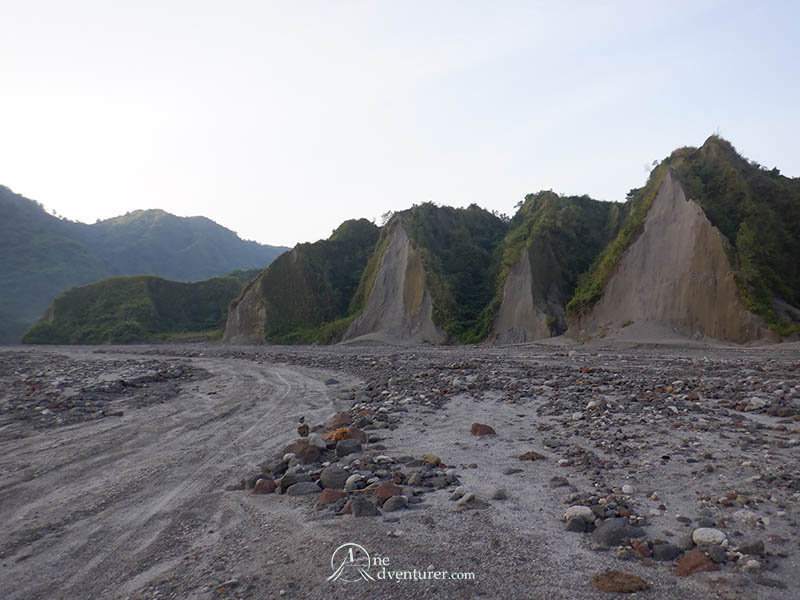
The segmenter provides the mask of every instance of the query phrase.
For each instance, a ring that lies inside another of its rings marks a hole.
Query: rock
[[[341,457],[360,452],[362,451],[362,445],[360,441],[356,439],[346,439],[338,442],[336,446],[336,452],[337,456]]]
[[[726,551],[722,547],[718,545],[711,545],[706,550],[707,554],[711,560],[715,563],[720,564],[724,564],[728,559]]]
[[[400,486],[387,482],[382,482],[374,490],[377,498],[382,503],[394,496],[398,496],[402,494],[402,489]]]
[[[310,482],[311,478],[310,474],[306,473],[299,473],[295,471],[289,471],[281,477],[278,483],[280,487],[286,489],[291,486],[297,483],[302,482]]]
[[[634,493],[634,488],[633,486],[629,484],[624,484],[621,489],[623,494],[629,495]]]
[[[575,505],[568,508],[562,518],[567,521],[576,517],[580,517],[585,523],[594,523],[596,516],[590,507],[579,505]]]
[[[574,516],[568,520],[565,526],[565,530],[569,532],[579,532],[581,533],[586,531],[586,521],[582,518],[578,516]]]
[[[763,540],[758,540],[756,541],[752,541],[746,542],[738,546],[737,550],[743,554],[747,555],[760,556],[765,556],[765,545]]]
[[[318,499],[318,505],[324,505],[333,504],[346,497],[345,493],[337,489],[325,488]]]
[[[294,484],[288,487],[286,493],[290,496],[306,495],[316,493],[320,493],[322,490],[316,482],[310,481],[302,481]]]
[[[758,560],[752,559],[745,561],[745,568],[752,570],[756,570],[760,568],[761,564]]]
[[[353,491],[363,489],[365,486],[364,477],[359,474],[353,474],[348,477],[345,483],[345,490],[349,491]]]
[[[679,537],[676,541],[676,546],[680,549],[684,551],[690,550],[694,547],[694,543],[691,534],[687,534]]]
[[[348,426],[352,424],[352,418],[349,413],[343,412],[337,412],[334,416],[331,422],[333,428],[337,428],[344,427]]]
[[[646,533],[642,528],[633,526],[624,518],[612,518],[604,521],[593,533],[593,538],[595,542],[602,546],[607,547],[623,545],[629,543],[631,538],[643,537]]]
[[[301,461],[306,464],[317,462],[320,456],[320,449],[311,445],[305,441],[299,440],[283,448],[284,454],[293,453]]]
[[[262,473],[270,474],[275,478],[280,477],[286,470],[288,461],[284,461],[282,455],[267,460],[263,462],[258,466],[261,468]]]
[[[319,481],[323,488],[344,489],[347,481],[350,476],[349,472],[345,470],[337,465],[330,465],[322,470]]]
[[[530,451],[520,454],[519,459],[523,461],[527,460],[530,461],[541,460],[546,458],[545,455],[539,453],[535,451]]]
[[[238,491],[246,489],[248,483],[244,480],[240,480],[239,482],[232,484],[226,485],[224,488],[225,491]],[[253,484],[257,483],[258,479],[257,478]]]
[[[682,550],[675,545],[667,543],[663,543],[659,544],[654,544],[652,550],[652,557],[658,561],[672,561],[682,554]]]
[[[499,488],[492,493],[491,498],[495,500],[503,500],[507,499],[507,493],[505,489]]]
[[[327,444],[325,440],[317,433],[311,433],[307,435],[306,441],[308,444],[321,450],[327,449]]]
[[[644,558],[649,558],[653,555],[649,546],[645,541],[641,540],[631,540],[631,546],[636,553],[640,556]]]
[[[349,501],[350,508],[349,512],[355,517],[368,517],[379,516],[381,513],[377,506],[362,496],[357,494],[356,497]]]
[[[612,593],[632,593],[645,590],[649,588],[649,584],[644,580],[638,576],[614,570],[610,570],[600,574],[595,575],[592,580],[595,587],[603,592]]]
[[[257,481],[253,489],[253,494],[270,494],[276,492],[277,486],[272,479],[262,478]]]
[[[702,528],[695,529],[692,535],[693,542],[698,545],[703,545],[722,544],[727,538],[726,534],[718,529],[707,527],[700,527]]]
[[[481,437],[487,435],[495,435],[496,433],[494,429],[490,426],[485,424],[477,423],[473,423],[470,430],[472,435]]]
[[[423,463],[430,464],[435,465],[433,466],[438,466],[442,465],[441,459],[437,456],[430,454],[424,454],[421,459]]]
[[[709,558],[705,553],[699,550],[695,550],[685,555],[679,560],[675,570],[676,575],[683,576],[688,576],[696,573],[710,571],[718,570],[718,567]]]
[[[309,435],[309,433],[310,429],[308,424],[304,423],[303,423],[298,426],[297,430],[300,437],[305,437]]]
[[[554,476],[549,480],[549,484],[551,488],[565,487],[570,485],[566,477],[560,476]]]
[[[503,470],[503,475],[511,475],[523,472],[523,470],[519,468],[509,467]]]
[[[389,498],[383,503],[382,508],[385,512],[392,512],[403,509],[408,507],[408,498],[403,495],[396,495]]]
[[[480,499],[472,493],[467,493],[455,502],[459,511],[468,510],[480,510],[488,508],[488,504]]]

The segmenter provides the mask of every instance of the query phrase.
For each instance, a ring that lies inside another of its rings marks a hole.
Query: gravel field
[[[9,599],[188,598],[374,598],[589,599],[617,597],[657,599],[783,599],[800,597],[800,351],[797,343],[758,348],[619,344],[603,346],[413,347],[367,346],[299,347],[200,345],[0,347],[0,597]]]

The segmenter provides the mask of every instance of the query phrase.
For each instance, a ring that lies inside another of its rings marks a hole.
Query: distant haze
[[[378,220],[382,213],[427,201],[463,207],[471,203],[509,214],[525,194],[544,189],[622,201],[629,188],[645,184],[646,166],[682,145],[700,146],[709,134],[720,132],[745,156],[794,177],[800,175],[798,97],[800,2],[679,2],[330,2],[159,0],[107,1],[4,0],[0,6],[0,182],[69,218],[89,222],[141,208],[160,208],[182,216],[203,215],[258,242],[287,245],[327,237],[342,220],[359,217]]]

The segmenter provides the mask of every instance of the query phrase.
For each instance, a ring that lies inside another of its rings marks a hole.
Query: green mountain
[[[123,216],[89,225],[58,218],[47,213],[41,205],[0,185],[0,343],[13,343],[35,321],[58,294],[76,285],[84,285],[114,275],[152,274],[185,281],[206,279],[236,269],[263,268],[285,249],[242,240],[233,232],[202,217],[181,218],[159,210],[136,211]]]
[[[113,277],[85,286],[75,287],[59,295],[47,310],[43,318],[36,322],[22,338],[23,343],[53,344],[100,343],[123,343],[149,341],[199,334],[210,336],[218,335],[226,317],[229,304],[238,295],[249,280],[258,274],[258,269],[249,271],[237,271],[229,275],[193,283],[177,282],[150,275],[140,276]]]
[[[379,228],[365,219],[345,221],[327,240],[299,244],[291,251],[280,256],[247,286],[242,295],[232,304],[225,334],[226,341],[269,341],[277,343],[329,342],[337,338],[349,322],[350,307],[361,277],[378,239]]]
[[[768,169],[739,155],[730,142],[712,135],[700,148],[687,147],[676,150],[654,169],[646,185],[630,192],[624,221],[618,234],[582,278],[568,309],[571,318],[577,322],[591,311],[604,295],[623,258],[642,236],[648,219],[653,213],[655,200],[671,183],[685,197],[683,201],[697,203],[704,217],[719,234],[726,261],[735,285],[736,298],[729,298],[720,304],[741,302],[746,309],[762,318],[774,332],[784,335],[799,331],[800,312],[796,307],[800,306],[800,248],[800,180],[783,177],[776,168]],[[702,241],[696,237],[690,243],[699,248]],[[665,231],[664,235],[678,236],[680,232]],[[693,266],[686,264],[684,270],[689,271]],[[701,260],[695,255],[693,262]]]

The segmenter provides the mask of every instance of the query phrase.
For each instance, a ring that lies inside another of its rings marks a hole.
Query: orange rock
[[[327,432],[322,436],[323,440],[328,441],[340,441],[348,438],[348,428],[344,427]]]
[[[341,499],[345,498],[346,494],[339,490],[334,489],[330,488],[325,488],[320,495],[318,499],[318,505],[325,505],[335,503]]]
[[[352,417],[348,413],[344,412],[337,412],[334,416],[332,420],[332,426],[337,428],[347,426],[352,424]]]
[[[708,571],[716,571],[718,568],[705,553],[699,550],[696,550],[685,555],[679,560],[675,570],[676,575],[683,576],[688,576],[696,573]]]
[[[496,434],[495,430],[490,426],[485,424],[477,423],[473,423],[470,430],[473,435],[477,436],[492,435]]]
[[[632,593],[645,590],[649,588],[649,584],[640,577],[630,574],[614,570],[610,570],[598,575],[593,576],[593,583],[595,587],[604,592],[611,593]]]
[[[347,439],[356,439],[363,443],[367,443],[367,437],[364,431],[354,426],[346,427]]]
[[[263,479],[258,479],[253,489],[253,494],[269,494],[274,493],[277,487],[275,483],[272,479],[268,479],[262,478]]]
[[[387,482],[381,482],[375,489],[375,493],[378,500],[382,503],[389,499],[390,497],[400,495],[402,494],[402,489],[400,486]]]
[[[650,558],[652,555],[651,551],[648,545],[644,541],[638,540],[633,540],[631,543],[632,548],[641,556],[645,558]]]

